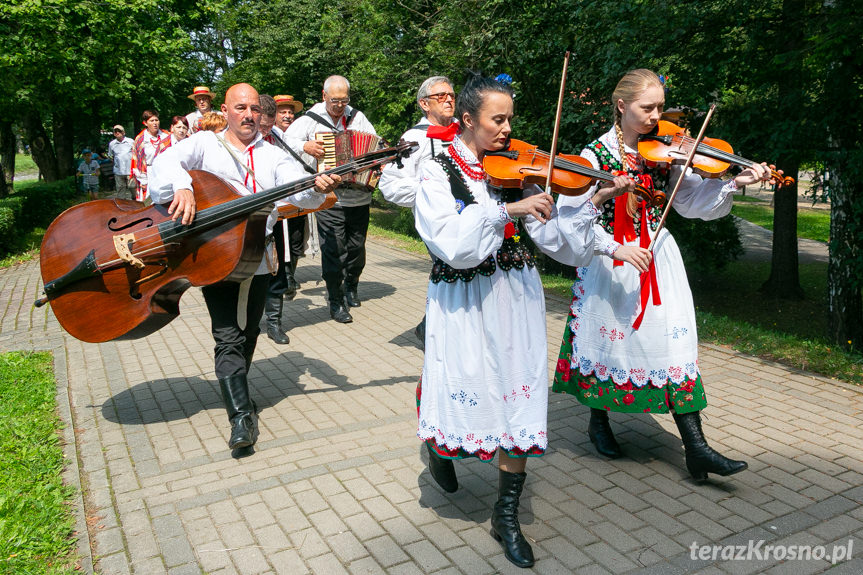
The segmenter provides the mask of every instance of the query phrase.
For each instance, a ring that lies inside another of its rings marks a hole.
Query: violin
[[[548,174],[550,153],[538,150],[538,147],[516,139],[511,139],[507,148],[503,150],[486,152],[483,159],[483,167],[487,174],[489,183],[494,186],[506,188],[521,188],[533,184],[545,185]],[[551,191],[568,196],[576,196],[585,193],[597,180],[613,182],[615,175],[593,168],[589,160],[581,156],[560,154],[555,157],[551,183]],[[635,194],[651,205],[657,206],[665,203],[665,195],[662,191],[649,189],[636,182]]]
[[[242,195],[220,177],[204,171],[192,170],[190,174],[198,210],[191,224],[183,225],[168,214],[168,204],[147,206],[131,200],[97,200],[72,207],[56,218],[46,231],[40,251],[40,263],[45,295],[34,303],[38,307],[49,302],[58,321],[69,334],[83,341],[97,343],[115,340],[140,338],[152,334],[179,315],[179,299],[189,287],[209,285],[220,281],[240,281],[254,274],[262,259],[267,220],[274,202],[313,187],[317,174],[251,195]],[[322,173],[344,175],[378,168],[384,164],[403,159],[419,146],[413,142],[402,142],[396,146],[370,152]]]
[[[696,140],[687,134],[684,129],[668,121],[660,120],[653,131],[640,137],[638,145],[638,153],[648,162],[663,167],[673,164],[683,164]],[[757,163],[734,154],[731,145],[720,139],[705,137],[696,149],[696,154],[693,159],[692,168],[695,173],[707,178],[719,178],[734,164],[746,168],[751,167]],[[794,185],[794,178],[785,176],[771,167],[772,180],[780,187]]]

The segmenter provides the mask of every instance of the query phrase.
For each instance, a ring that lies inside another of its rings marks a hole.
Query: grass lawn
[[[829,242],[830,216],[829,210],[799,208],[797,216],[798,237],[824,242]],[[735,203],[732,209],[732,214],[772,231],[773,227],[773,208],[768,205],[755,203],[752,198],[741,196],[735,196],[735,202],[742,201],[746,204]]]
[[[15,170],[16,174],[26,174],[38,172],[38,168],[31,155],[21,154],[20,153],[15,155]]]
[[[56,414],[55,387],[51,355],[45,352],[28,354],[14,352],[0,355],[0,572],[12,574],[43,574],[48,575],[73,574],[75,565],[73,529],[74,520],[70,509],[72,488],[64,485],[61,477],[64,461],[58,431],[62,424]]]
[[[827,333],[826,293],[826,264],[800,264],[800,281],[808,299],[795,302],[771,299],[757,291],[769,274],[769,263],[738,261],[708,275],[690,277],[696,311],[700,341],[727,346],[739,351],[851,383],[863,384],[863,356],[844,352],[827,342],[823,334]],[[385,241],[389,244],[417,253],[427,253],[421,241],[385,229],[395,219],[391,210],[373,207],[369,234]],[[556,275],[540,274],[546,292],[569,298],[572,280]]]

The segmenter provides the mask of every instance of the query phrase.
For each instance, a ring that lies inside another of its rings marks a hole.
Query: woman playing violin
[[[547,347],[543,290],[532,257],[519,240],[518,218],[541,250],[570,265],[583,265],[593,256],[594,221],[600,212],[597,206],[620,190],[601,190],[592,202],[557,209],[550,195],[533,186],[510,199],[488,186],[481,162],[486,152],[504,149],[508,141],[513,110],[512,89],[496,81],[478,76],[469,79],[457,98],[456,115],[463,129],[446,151],[423,164],[415,211],[417,230],[435,259],[428,288],[426,345],[422,378],[418,390],[419,438],[426,442],[431,475],[446,492],[459,488],[452,460],[471,456],[489,461],[499,452],[499,497],[491,517],[492,535],[502,543],[507,559],[523,568],[535,563],[531,547],[521,532],[518,520],[518,502],[525,480],[526,457],[542,455],[547,447]]]
[[[661,207],[649,207],[630,192],[607,203],[594,231],[596,256],[587,267],[579,268],[552,390],[571,394],[592,410],[587,434],[599,453],[612,459],[622,455],[609,423],[608,411],[631,413],[672,413],[685,446],[687,469],[700,482],[710,473],[727,476],[748,468],[746,462],[730,460],[710,448],[702,434],[700,411],[706,407],[706,398],[699,370],[695,310],[680,252],[672,236],[663,228],[655,240],[653,253],[646,249],[655,234],[661,215]],[[599,169],[627,174],[631,178],[615,179],[613,186],[631,192],[636,181],[670,193],[678,178],[684,178],[672,207],[683,216],[708,220],[728,215],[736,188],[770,179],[770,169],[755,163],[730,180],[706,179],[678,167],[650,168],[636,156],[639,137],[654,130],[664,107],[664,88],[656,74],[643,68],[626,73],[612,94],[614,126],[580,153]],[[559,197],[558,208],[579,205],[591,192],[582,197]]]

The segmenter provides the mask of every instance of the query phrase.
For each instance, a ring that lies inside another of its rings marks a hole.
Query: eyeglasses
[[[425,97],[427,99],[435,99],[437,102],[441,103],[445,102],[449,100],[455,100],[455,94],[452,92],[439,92],[441,93],[430,94]]]
[[[330,98],[329,101],[330,102],[336,105],[346,105],[350,103],[350,99],[351,98],[348,97],[344,98]]]

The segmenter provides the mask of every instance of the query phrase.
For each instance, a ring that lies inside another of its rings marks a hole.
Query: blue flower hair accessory
[[[507,86],[511,86],[513,79],[509,74],[504,73],[500,73],[495,77],[495,81]]]

